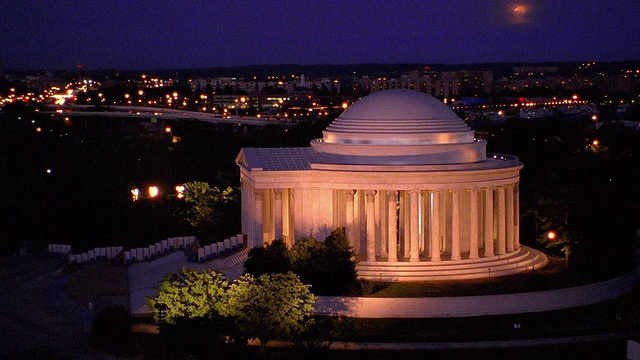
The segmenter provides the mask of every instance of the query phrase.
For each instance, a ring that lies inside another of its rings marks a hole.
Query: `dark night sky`
[[[360,0],[283,0],[265,1],[203,0],[181,1],[83,0],[3,0],[0,4],[0,70],[53,69],[71,69],[81,62],[86,69],[140,69],[185,68],[265,64],[438,63],[531,62],[581,60],[607,61],[640,59],[640,0],[432,0],[428,1]]]

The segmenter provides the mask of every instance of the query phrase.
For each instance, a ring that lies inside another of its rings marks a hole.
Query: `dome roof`
[[[347,164],[446,164],[484,161],[486,157],[486,143],[474,141],[474,132],[446,105],[432,96],[416,91],[404,89],[395,89],[375,92],[354,103],[328,126],[323,132],[323,138],[312,141],[311,146],[315,151],[324,155],[332,162]]]
[[[395,90],[387,90],[375,92],[356,102],[341,114],[340,119],[364,120],[370,119],[383,120],[411,120],[420,119],[424,120],[431,119],[459,119],[457,115],[447,106],[436,98],[420,92],[404,89],[399,89]]]
[[[431,144],[456,143],[473,141],[473,131],[446,105],[432,96],[416,91],[404,89],[395,89],[376,92],[363,98],[352,105],[336,119],[330,125],[324,132],[323,142],[329,143],[396,144]]]

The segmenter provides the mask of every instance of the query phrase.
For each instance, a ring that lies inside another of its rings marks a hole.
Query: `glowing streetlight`
[[[131,190],[132,197],[132,201],[138,201],[140,196],[140,190],[136,188],[135,188]]]
[[[150,198],[154,198],[158,196],[159,194],[159,190],[157,186],[150,186],[148,189],[148,194]]]
[[[547,232],[547,240],[550,241],[555,241],[557,237],[557,235],[555,231],[551,230]]]
[[[178,185],[175,187],[176,193],[176,198],[178,199],[182,199],[186,196],[184,194],[185,188],[185,186],[183,185]]]

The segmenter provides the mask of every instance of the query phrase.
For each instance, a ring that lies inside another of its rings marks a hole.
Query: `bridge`
[[[84,105],[61,106],[50,106],[56,111],[47,111],[41,113],[48,114],[63,114],[67,116],[109,117],[122,118],[134,118],[139,119],[150,118],[180,121],[180,120],[191,121],[198,121],[216,124],[220,123],[244,125],[264,126],[269,124],[288,127],[294,125],[295,122],[257,117],[241,116],[224,116],[220,114],[208,113],[203,112],[155,107],[131,106],[115,105],[107,107],[105,111],[96,111],[95,106]]]

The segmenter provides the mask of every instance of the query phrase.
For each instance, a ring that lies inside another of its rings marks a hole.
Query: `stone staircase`
[[[215,259],[207,262],[200,266],[204,266],[205,268],[215,270],[224,273],[227,278],[232,281],[238,278],[243,274],[244,270],[244,262],[247,260],[249,249],[246,248],[230,254],[221,258]]]
[[[515,274],[542,268],[548,263],[548,259],[542,252],[522,245],[518,251],[497,256],[474,259],[463,258],[462,260],[452,261],[443,256],[442,261],[432,262],[425,258],[418,262],[401,261],[393,263],[383,261],[375,262],[362,261],[358,263],[357,268],[359,278],[378,281],[415,281],[450,280],[488,278]]]

